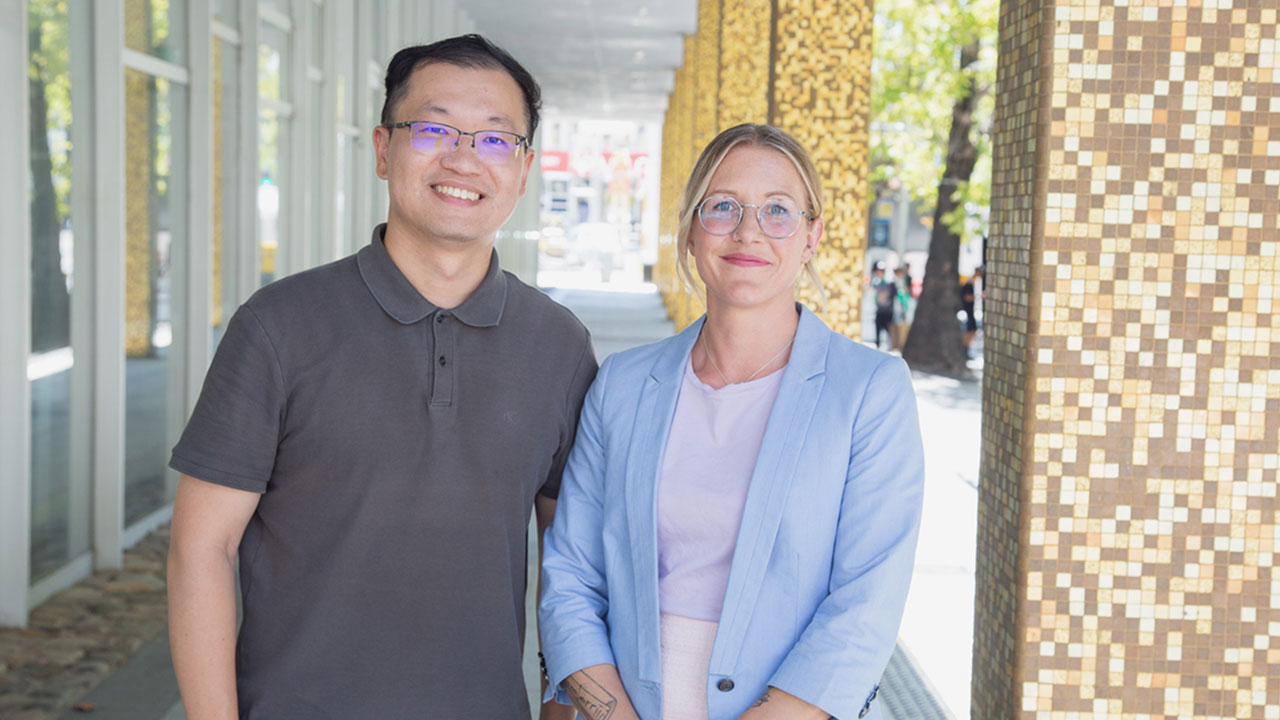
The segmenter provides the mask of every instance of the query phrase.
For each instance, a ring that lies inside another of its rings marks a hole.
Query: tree
[[[40,0],[28,3],[29,35],[29,96],[30,118],[29,141],[32,185],[31,218],[32,268],[32,352],[41,352],[68,345],[70,341],[70,301],[65,275],[62,271],[60,244],[62,228],[69,215],[70,152],[69,148],[70,116],[69,76],[67,61],[67,10],[65,1]],[[50,125],[57,129],[58,142],[51,142]]]
[[[964,374],[966,357],[956,313],[960,307],[958,265],[960,242],[983,236],[990,193],[990,129],[994,103],[989,91],[995,81],[995,46],[998,11],[997,0],[885,0],[878,5],[873,87],[872,180],[880,186],[896,178],[909,192],[916,211],[933,217],[930,247],[922,291],[903,357],[915,368],[950,374]]]

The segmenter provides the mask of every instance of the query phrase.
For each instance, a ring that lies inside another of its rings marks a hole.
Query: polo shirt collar
[[[383,238],[386,223],[375,226],[371,242],[357,253],[357,263],[362,277],[375,299],[387,314],[402,324],[416,323],[440,309],[419,293],[395,264],[386,249]],[[476,289],[459,305],[448,312],[462,322],[473,327],[490,327],[499,324],[505,304],[507,290],[505,274],[501,271],[497,254],[495,249],[491,254],[487,274]]]

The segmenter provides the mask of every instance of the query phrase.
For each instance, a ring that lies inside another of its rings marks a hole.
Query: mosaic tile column
[[[676,73],[675,89],[670,96],[663,130],[662,163],[660,182],[659,263],[658,283],[668,310],[677,328],[683,328],[703,312],[700,298],[686,291],[676,270],[675,249],[680,194],[696,159],[694,144],[697,101],[696,48],[697,36],[686,36],[684,42],[684,64]]]
[[[685,66],[678,74],[664,129],[664,147],[673,144],[671,165],[664,149],[663,180],[663,222],[669,223],[670,238],[659,246],[662,254],[674,254],[676,199],[698,154],[716,132],[746,121],[774,124],[793,134],[811,153],[824,179],[826,234],[818,255],[828,297],[827,322],[838,331],[858,337],[867,218],[870,81],[872,9],[870,3],[831,0],[704,0],[699,5],[699,30],[686,44]],[[702,313],[702,302],[681,296],[682,288],[665,278],[668,266],[674,275],[674,257],[660,261],[660,280],[672,318],[680,328]],[[818,310],[817,293],[801,279],[799,297]]]
[[[128,357],[148,357],[154,350],[152,343],[154,298],[153,293],[153,210],[150,189],[153,185],[154,155],[152,108],[156,101],[149,76],[133,70],[125,70],[126,153],[125,188],[148,190],[146,192],[125,192],[126,226],[126,265],[125,350]],[[129,0],[126,6],[125,47],[146,48],[151,46],[151,30],[148,22],[149,10],[144,0]]]
[[[1002,6],[986,324],[983,443],[972,708],[974,718],[1280,718],[1280,501],[1280,316],[1273,307],[1280,282],[1280,74],[1280,27],[1272,0],[1209,0],[1182,5],[1144,0],[1004,0]]]

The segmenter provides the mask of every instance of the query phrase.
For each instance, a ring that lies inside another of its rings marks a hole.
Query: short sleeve
[[[252,492],[265,493],[273,469],[284,416],[287,395],[280,363],[275,349],[259,318],[248,305],[243,305],[231,318],[208,371],[196,406],[177,445],[173,449],[169,465],[177,471],[204,481]]]
[[[539,494],[554,499],[558,496],[561,479],[567,460],[575,439],[579,416],[588,390],[595,378],[598,367],[589,333],[587,333],[585,343],[570,385],[565,406],[565,417],[561,418],[561,442],[554,456],[551,468]]]

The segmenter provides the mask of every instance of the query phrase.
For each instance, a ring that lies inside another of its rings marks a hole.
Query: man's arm
[[[182,475],[175,498],[168,562],[169,629],[172,658],[188,720],[236,720],[238,716],[234,655],[236,631],[235,560],[242,535],[259,502],[260,494],[225,487]]]

